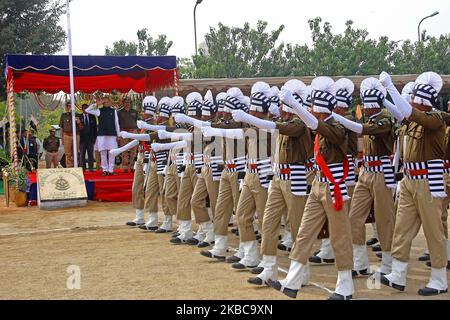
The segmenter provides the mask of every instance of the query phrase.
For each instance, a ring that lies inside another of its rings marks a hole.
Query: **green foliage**
[[[351,20],[347,21],[345,31],[341,34],[333,34],[331,23],[323,22],[321,18],[309,19],[309,27],[311,32],[312,46],[294,44],[277,44],[277,40],[284,27],[280,26],[276,31],[266,31],[267,23],[260,20],[254,30],[247,22],[243,28],[229,27],[219,23],[218,28],[210,28],[210,32],[205,37],[205,48],[200,48],[199,55],[192,58],[195,66],[194,77],[199,78],[295,76],[311,76],[320,75],[339,76],[362,75],[377,75],[383,70],[396,74],[419,73],[430,70],[443,74],[450,74],[450,34],[440,36],[439,38],[426,36],[424,42],[418,42],[404,41],[402,45],[383,36],[378,39],[370,39],[368,30],[355,28]]]
[[[249,23],[245,23],[243,28],[226,26],[220,23],[217,28],[211,27],[209,33],[205,36],[206,48],[199,48],[199,55],[193,58],[196,69],[196,77],[203,78],[221,78],[228,77],[232,78],[243,77],[255,77],[264,75],[273,71],[273,64],[274,60],[281,59],[280,54],[283,50],[284,44],[277,46],[275,44],[284,28],[282,24],[277,30],[270,32],[266,32],[268,22],[258,21],[256,28],[251,28]]]
[[[0,70],[4,70],[4,54],[10,53],[52,54],[58,52],[64,47],[66,38],[66,33],[59,24],[59,18],[64,12],[64,5],[60,1],[48,0],[0,0]],[[0,97],[5,98],[5,79],[2,71],[0,74]]]
[[[19,170],[16,172],[14,169],[13,165],[10,163],[4,167],[2,170],[8,174],[8,180],[9,186],[14,187],[19,191],[25,192],[26,191],[27,181],[27,172],[25,167],[23,166],[19,166]]]
[[[137,31],[138,42],[128,42],[124,40],[115,41],[111,48],[107,46],[105,49],[105,55],[113,55],[122,56],[131,55],[162,56],[167,55],[167,53],[173,44],[173,41],[168,41],[166,35],[158,35],[156,39],[149,35],[148,29],[144,28]]]
[[[59,125],[60,121],[61,114],[64,112],[64,107],[60,107],[52,111],[48,110],[41,110],[40,114],[38,118],[39,123],[39,127],[37,136],[41,141],[49,135],[49,131],[52,125]]]
[[[195,67],[191,59],[187,58],[177,58],[177,64],[179,72],[179,77],[182,79],[190,79],[195,78]]]

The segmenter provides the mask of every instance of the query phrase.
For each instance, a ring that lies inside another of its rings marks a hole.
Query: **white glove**
[[[138,140],[134,140],[124,146],[120,147],[122,148],[113,149],[109,151],[110,156],[115,157],[121,154],[122,153],[127,151],[139,145],[139,141]]]
[[[403,114],[399,111],[399,109],[395,107],[396,106],[386,99],[385,99],[383,103],[386,108],[394,117],[397,121],[402,122],[404,118]]]
[[[174,117],[174,121],[177,123],[185,123],[193,125],[193,118],[189,117],[184,114],[175,114]]]
[[[202,127],[202,133],[204,137],[222,137],[230,139],[243,139],[244,137],[244,133],[242,129],[221,129],[209,127]]]
[[[192,140],[192,133],[175,133],[169,132],[162,130],[164,131],[158,131],[158,138],[164,140],[164,139],[179,140]]]
[[[295,97],[294,99],[292,92],[290,90],[283,88],[280,92],[280,93],[279,97],[282,102],[287,105],[291,107],[292,107],[292,102],[295,101]]]
[[[125,131],[121,131],[119,134],[119,138],[120,137],[124,139],[131,139],[130,137],[131,133]]]
[[[345,118],[345,117],[342,116],[333,112],[332,114],[335,120],[341,124],[348,129],[359,134],[361,134],[363,130],[363,126],[360,124]]]
[[[241,110],[237,110],[232,112],[232,116],[235,121],[240,122],[244,122],[255,126],[261,129],[271,130],[276,128],[276,124],[274,122],[260,119],[249,114]]]
[[[307,126],[313,130],[316,130],[318,127],[318,121],[316,117],[309,112],[293,97],[292,92],[286,89],[282,89],[280,94],[280,98],[282,102],[293,109],[294,111],[301,119]]]
[[[118,156],[120,153],[121,155],[121,151],[118,149],[113,149],[109,151],[109,153],[110,157],[114,157],[114,158]]]
[[[383,86],[388,90],[392,89],[392,87],[396,88],[395,87],[393,84],[392,78],[391,77],[387,72],[384,71],[380,74],[379,79],[380,81]]]
[[[383,71],[380,75],[379,77],[380,81],[390,95],[395,105],[406,119],[410,117],[412,112],[412,107],[407,100],[406,101],[404,97],[402,97],[396,88],[393,84],[390,75]]]
[[[248,115],[247,113],[242,110],[234,110],[236,111],[232,111],[232,115],[233,119],[237,122],[246,122],[246,115]]]
[[[119,134],[119,136],[125,139],[133,139],[139,141],[150,141],[150,135],[148,134],[135,134],[127,132],[121,131]]]
[[[269,108],[269,112],[275,117],[279,117],[280,116],[280,112],[279,107],[277,104],[274,104],[272,103]]]
[[[178,141],[180,142],[171,143],[167,143],[163,144],[159,143],[155,143],[151,144],[151,149],[155,152],[170,150],[175,149],[180,149],[188,147],[186,141]]]
[[[166,128],[166,126],[158,125],[152,125],[148,124],[144,121],[138,120],[137,123],[138,128],[141,129],[150,131],[154,131],[165,130]]]

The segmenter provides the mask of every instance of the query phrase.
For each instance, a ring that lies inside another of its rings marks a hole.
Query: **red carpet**
[[[102,176],[102,171],[88,172],[84,172],[85,181],[89,181],[94,182],[94,200],[110,202],[131,202],[132,198],[132,186],[134,173],[124,173],[120,170],[116,170],[114,176]],[[30,184],[36,183],[36,173],[29,173]]]

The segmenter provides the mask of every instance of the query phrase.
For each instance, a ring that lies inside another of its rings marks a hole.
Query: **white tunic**
[[[107,151],[118,148],[117,137],[118,136],[98,136],[95,145],[95,149],[99,151],[99,152],[107,150]],[[91,114],[97,117],[101,116],[100,115],[100,110],[98,109],[93,110],[93,108],[97,105],[93,104],[88,108],[86,109],[86,113]],[[118,118],[117,110],[115,110],[115,125],[117,134],[120,133],[120,128]]]

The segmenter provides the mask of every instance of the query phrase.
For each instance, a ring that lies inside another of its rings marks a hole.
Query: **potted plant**
[[[27,172],[24,166],[20,166],[17,172],[11,163],[3,168],[3,172],[5,177],[7,176],[8,181],[9,195],[9,200],[15,202],[16,206],[21,207],[27,205],[27,195],[26,191],[27,185]]]

